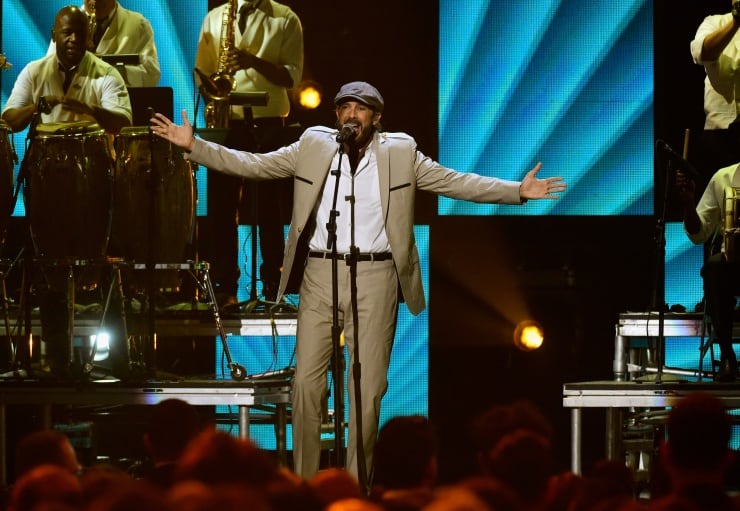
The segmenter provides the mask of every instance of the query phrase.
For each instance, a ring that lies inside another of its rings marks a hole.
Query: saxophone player
[[[207,12],[199,36],[195,67],[206,107],[224,108],[208,91],[209,78],[232,85],[232,92],[267,92],[267,105],[247,107],[226,103],[226,121],[209,123],[209,127],[229,128],[225,145],[237,149],[266,152],[285,144],[284,127],[290,108],[288,90],[300,81],[303,68],[303,35],[301,21],[291,8],[273,0],[231,0]],[[279,198],[279,182],[248,182],[217,172],[208,171],[208,214],[200,229],[200,257],[211,264],[211,274],[219,303],[224,306],[236,303],[237,283],[239,276],[237,229],[239,204],[243,193],[249,210],[256,209],[252,223],[258,226],[262,261],[259,274],[262,284],[262,296],[269,301],[276,300],[284,243]]]

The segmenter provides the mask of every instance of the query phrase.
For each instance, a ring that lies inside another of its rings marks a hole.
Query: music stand
[[[139,54],[105,54],[97,56],[107,63],[115,67],[119,72],[126,83],[128,83],[126,68],[126,66],[136,66],[140,65],[140,58]]]
[[[150,122],[151,109],[161,113],[171,119],[174,117],[174,104],[173,89],[170,87],[129,87],[128,90],[132,111],[132,126],[149,126]]]
[[[140,65],[140,58],[139,54],[105,54],[97,56],[109,64],[115,66],[136,65]]]

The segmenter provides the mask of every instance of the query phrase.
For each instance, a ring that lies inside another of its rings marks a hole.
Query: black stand
[[[8,333],[11,349],[10,375],[16,378],[33,377],[31,345],[33,341],[31,326],[31,317],[32,307],[30,298],[31,294],[31,280],[34,248],[30,237],[30,226],[26,224],[23,246],[11,268],[20,261],[22,275],[19,300],[19,322],[24,323],[21,333]],[[38,125],[41,120],[41,113],[49,113],[51,110],[44,97],[41,97],[31,120],[26,138],[25,154],[27,155],[32,141],[36,138]],[[28,185],[30,177],[29,160],[26,156],[21,162],[14,190],[11,211],[15,208],[21,188],[28,190]],[[26,210],[25,221],[28,222],[30,201],[26,200]],[[4,311],[7,306],[4,279],[3,282],[3,289]],[[10,329],[7,322],[6,329]]]
[[[358,483],[364,494],[369,494],[368,479],[364,447],[362,411],[362,395],[360,386],[361,378],[361,364],[359,358],[359,337],[357,293],[357,266],[359,250],[355,242],[355,212],[354,177],[359,156],[354,146],[350,156],[351,176],[351,195],[347,198],[350,202],[350,254],[347,263],[350,269],[350,294],[353,316],[354,355],[352,363],[355,403],[355,425],[357,440]]]
[[[344,419],[345,415],[344,396],[344,377],[345,365],[344,352],[341,343],[341,329],[339,325],[338,308],[338,267],[336,243],[337,239],[337,225],[336,218],[340,215],[336,207],[338,198],[342,159],[344,154],[342,145],[340,142],[338,167],[329,173],[336,178],[329,220],[326,224],[328,239],[328,248],[332,255],[332,268],[331,272],[332,280],[332,325],[331,329],[332,343],[332,350],[331,369],[333,377],[334,401],[334,449],[337,467],[344,467],[346,454],[344,442]]]
[[[252,183],[250,200],[252,209],[252,218],[250,243],[251,255],[250,288],[250,296],[248,301],[244,306],[244,311],[248,313],[267,306],[266,301],[259,300],[257,290],[258,231],[259,203],[259,195],[256,188],[256,183]],[[244,123],[249,135],[250,142],[252,146],[252,150],[256,150],[257,144],[257,136],[255,132],[251,104],[243,104],[244,116]]]
[[[653,382],[660,384],[663,380],[663,375],[665,336],[664,332],[665,316],[665,256],[666,252],[665,221],[669,194],[670,178],[672,171],[670,160],[666,167],[664,183],[663,197],[660,216],[656,219],[655,236],[654,240],[656,245],[656,260],[655,280],[653,290],[652,305],[651,310],[658,310],[658,335],[656,339],[656,353],[655,360],[657,371],[652,378]]]
[[[333,348],[332,371],[334,382],[335,428],[335,448],[338,464],[341,467],[345,458],[344,439],[344,355],[340,340],[341,331],[338,322],[338,284],[337,227],[336,219],[339,215],[337,204],[342,163],[344,153],[341,134],[338,138],[339,146],[339,157],[338,168],[330,172],[336,178],[329,221],[326,226],[328,235],[328,248],[332,255],[332,344]],[[358,249],[355,244],[355,211],[354,178],[358,157],[357,150],[350,144],[353,153],[349,155],[351,171],[351,194],[344,199],[350,202],[350,243],[349,256],[345,260],[350,270],[350,296],[352,305],[354,349],[353,364],[353,384],[355,400],[355,423],[357,439],[356,443],[358,470],[358,481],[363,492],[367,494],[367,472],[365,460],[362,419],[362,404],[360,383],[361,379],[361,365],[359,359],[359,337],[357,302],[357,257]]]
[[[665,335],[664,331],[666,306],[665,299],[665,265],[666,247],[665,228],[671,181],[674,170],[670,157],[666,165],[663,186],[663,195],[660,214],[656,221],[656,231],[654,240],[656,244],[655,271],[655,280],[654,284],[651,310],[658,310],[658,335],[656,339],[655,355],[656,371],[654,375],[648,375],[638,378],[637,381],[651,381],[659,384],[664,382],[664,375]],[[698,174],[689,163],[681,158],[680,164],[683,169],[693,174]],[[664,141],[658,140],[655,148],[668,148]],[[671,381],[685,381],[676,377],[671,377]],[[671,151],[668,156],[679,158],[674,156]]]
[[[273,304],[267,301],[261,301],[258,296],[257,289],[258,230],[259,202],[259,195],[255,186],[251,186],[251,201],[252,213],[251,236],[250,244],[251,254],[250,296],[248,301],[244,306],[244,312],[248,313],[260,309],[267,309]],[[230,105],[242,106],[244,114],[244,124],[247,130],[249,141],[252,146],[251,151],[256,151],[258,138],[255,130],[252,106],[266,106],[269,99],[267,92],[253,92],[243,93],[233,92],[228,95]]]

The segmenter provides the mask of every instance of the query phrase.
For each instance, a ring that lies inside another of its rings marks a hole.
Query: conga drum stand
[[[247,376],[245,367],[235,362],[232,357],[228,343],[226,332],[223,325],[209,272],[209,263],[204,261],[190,261],[183,263],[158,263],[150,267],[146,264],[133,264],[133,270],[185,270],[193,279],[201,295],[206,297],[208,305],[213,315],[215,326],[220,339],[232,380],[243,380]],[[152,352],[148,353],[144,352],[144,362],[146,367],[153,367]],[[150,333],[156,331],[156,324],[148,326]],[[147,347],[152,344],[148,342]]]

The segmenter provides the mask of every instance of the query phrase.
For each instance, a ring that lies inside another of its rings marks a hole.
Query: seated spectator
[[[83,502],[81,485],[78,477],[65,467],[49,464],[42,464],[30,469],[19,477],[11,490],[8,506],[8,511],[35,511],[44,506],[56,508],[82,509]]]
[[[342,499],[334,502],[327,507],[324,511],[385,511],[384,508],[375,503],[363,498],[351,498],[349,499]]]
[[[506,435],[520,429],[531,431],[538,434],[547,441],[551,442],[553,438],[553,431],[551,423],[533,403],[522,399],[511,404],[497,404],[490,407],[475,419],[473,426],[473,442],[477,453],[479,465],[483,461],[493,447]]]
[[[263,489],[271,511],[320,511],[325,508],[307,481],[288,469],[280,469],[273,478]]]
[[[18,478],[32,469],[43,464],[51,464],[65,469],[72,474],[77,474],[81,469],[76,453],[67,436],[56,430],[43,430],[30,433],[22,438],[15,449],[14,466],[15,477]]]
[[[319,500],[322,508],[323,508],[336,501],[351,498],[362,498],[362,492],[359,483],[355,477],[343,468],[329,468],[316,473],[308,482],[313,492]]]
[[[734,453],[729,446],[731,435],[731,421],[727,414],[725,403],[719,398],[709,393],[697,392],[679,400],[676,406],[670,411],[666,428],[667,440],[661,447],[658,461],[666,474],[669,488],[667,495],[656,499],[680,496],[682,500],[691,500],[700,510],[733,510],[738,508],[726,490],[725,483],[726,470],[732,462]]]
[[[616,509],[624,505],[631,500],[636,501],[636,488],[631,470],[622,461],[612,460],[602,460],[597,462],[587,475],[583,478],[583,482],[569,507],[569,511],[590,511],[596,508]]]
[[[500,481],[509,487],[528,508],[540,504],[545,495],[549,480],[554,474],[552,453],[549,440],[536,432],[524,429],[518,429],[513,432],[505,435],[485,454],[481,453],[479,460],[483,473]]]
[[[424,511],[492,511],[485,502],[481,499],[471,490],[458,486],[451,486],[437,489],[434,493],[434,498],[421,509]]]
[[[171,509],[168,505],[162,490],[141,481],[131,480],[122,484],[111,487],[106,494],[100,496],[89,504],[85,511],[170,511]]]
[[[524,504],[509,486],[494,478],[480,475],[468,478],[458,483],[458,487],[471,491],[493,511],[526,511]]]
[[[189,443],[195,438],[202,428],[201,422],[196,409],[193,405],[179,399],[167,399],[153,406],[146,430],[143,438],[144,444],[150,458],[150,464],[138,475],[148,482],[162,488],[168,488],[173,481],[175,467],[177,462]]]
[[[134,479],[124,470],[113,465],[107,464],[97,464],[88,468],[81,474],[80,479],[85,506],[88,507],[94,502],[101,498],[106,497],[113,491],[130,484],[134,484]]]
[[[209,484],[224,484],[228,483],[247,484],[264,487],[275,479],[278,475],[278,467],[272,457],[265,451],[259,448],[247,439],[239,439],[225,432],[209,428],[197,435],[189,445],[178,461],[174,476],[174,481],[194,480]]]
[[[375,448],[372,478],[371,498],[388,509],[401,510],[418,509],[431,500],[433,488],[437,478],[438,465],[437,444],[435,432],[426,418],[422,416],[399,416],[391,419],[381,428]]]
[[[177,482],[167,491],[166,498],[170,509],[178,511],[273,511],[269,504],[263,491],[253,486],[238,483],[208,484],[199,481],[189,480],[181,482]]]

